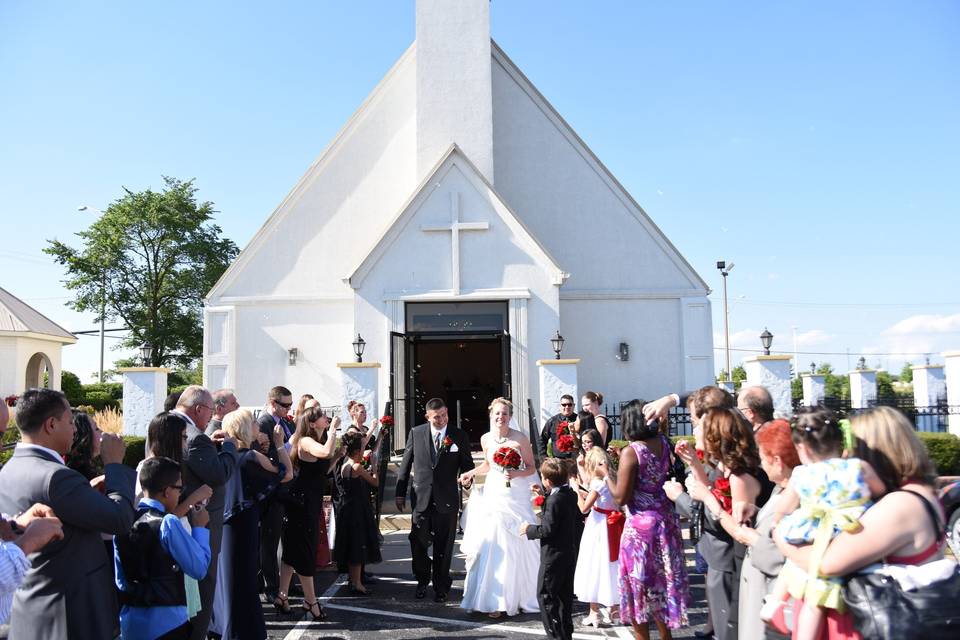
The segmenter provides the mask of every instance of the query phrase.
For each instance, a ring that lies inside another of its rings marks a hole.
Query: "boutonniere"
[[[450,452],[455,445],[454,441],[452,439],[449,435],[446,435],[442,441],[440,448],[438,453]]]

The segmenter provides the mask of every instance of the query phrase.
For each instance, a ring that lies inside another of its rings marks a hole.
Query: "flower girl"
[[[616,607],[620,601],[618,581],[619,567],[619,543],[625,520],[624,516],[614,501],[605,480],[609,472],[609,462],[606,452],[600,447],[593,447],[586,453],[584,465],[591,478],[588,488],[580,488],[578,506],[587,517],[581,541],[574,580],[574,592],[579,600],[589,603],[590,614],[582,620],[582,624],[600,627],[600,606]]]

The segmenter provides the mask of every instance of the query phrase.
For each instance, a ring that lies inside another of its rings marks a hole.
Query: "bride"
[[[484,485],[473,489],[463,514],[464,535],[459,548],[466,557],[467,574],[460,608],[487,613],[492,618],[500,617],[503,612],[514,616],[518,611],[535,612],[539,610],[537,599],[537,576],[539,568],[539,543],[517,535],[521,522],[536,522],[531,503],[531,487],[536,481],[533,452],[529,439],[511,425],[513,406],[509,400],[497,398],[490,405],[490,431],[480,438],[485,461],[460,477],[462,482],[468,485],[478,473],[487,473]],[[520,470],[504,470],[492,462],[495,451],[508,446],[521,454],[522,464]]]

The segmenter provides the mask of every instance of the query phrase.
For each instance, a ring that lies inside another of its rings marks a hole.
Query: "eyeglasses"
[[[183,488],[183,485],[170,485],[168,488],[174,489],[178,491],[178,492],[182,492]]]
[[[563,407],[573,407],[574,405],[574,403],[561,403],[560,406]]]

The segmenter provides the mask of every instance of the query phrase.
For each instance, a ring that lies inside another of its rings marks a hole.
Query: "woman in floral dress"
[[[647,424],[642,413],[643,401],[633,400],[622,409],[621,420],[623,432],[630,444],[621,451],[617,480],[607,477],[608,486],[617,503],[628,508],[628,516],[622,536],[619,556],[620,618],[622,623],[631,625],[636,638],[649,639],[649,622],[654,622],[662,639],[672,638],[670,630],[686,625],[690,600],[689,585],[684,563],[683,545],[678,518],[662,487],[670,472],[670,442],[659,430],[659,422]]]

